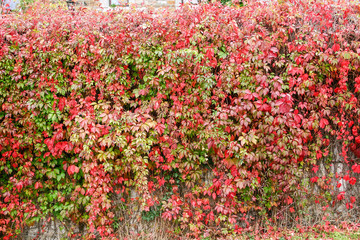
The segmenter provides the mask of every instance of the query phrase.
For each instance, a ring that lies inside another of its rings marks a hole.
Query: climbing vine
[[[350,192],[337,190],[342,186],[331,187],[333,176],[319,175],[320,163],[330,166],[334,143],[340,143],[340,156],[349,171],[336,175],[336,179],[355,187],[359,184],[360,162],[359,109],[360,69],[359,10],[354,6],[336,3],[325,4],[320,1],[290,3],[254,3],[240,8],[209,4],[159,12],[127,10],[100,12],[91,10],[69,11],[60,7],[38,6],[20,14],[9,14],[0,17],[0,230],[1,239],[8,239],[19,234],[24,227],[49,218],[86,226],[85,239],[100,235],[103,239],[116,237],[115,229],[122,222],[114,216],[119,207],[113,199],[117,195],[125,206],[136,201],[143,211],[143,218],[149,220],[159,217],[177,223],[191,237],[237,235],[267,221],[274,223],[288,212],[297,221],[307,207],[301,199],[305,196],[324,206],[343,204],[350,210],[357,207],[359,199]],[[323,189],[314,195],[308,190],[315,185]],[[131,192],[137,192],[138,198],[131,198]]]

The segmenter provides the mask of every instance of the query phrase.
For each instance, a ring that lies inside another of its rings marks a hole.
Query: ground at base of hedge
[[[322,229],[316,228],[312,228],[305,231],[297,229],[292,229],[281,231],[273,236],[271,236],[264,238],[259,235],[258,236],[250,235],[247,236],[243,239],[261,239],[274,240],[272,239],[283,240],[289,239],[296,240],[306,239],[310,240],[312,239],[331,240],[346,240],[351,239],[355,240],[360,239],[360,228],[352,229],[340,229],[328,231]]]

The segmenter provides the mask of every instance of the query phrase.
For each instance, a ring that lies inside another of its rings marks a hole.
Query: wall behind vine
[[[0,153],[0,237],[8,239],[21,233],[25,226],[32,226],[44,220],[54,220],[79,226],[83,238],[114,238],[124,219],[118,213],[134,203],[141,213],[141,217],[149,221],[159,218],[175,224],[187,238],[239,236],[243,232],[260,231],[264,234],[272,234],[272,226],[290,216],[283,227],[310,222],[316,211],[341,206],[340,213],[349,212],[348,216],[356,216],[359,200],[356,194],[360,170],[359,102],[360,70],[359,11],[355,6],[314,1],[301,3],[255,3],[239,8],[215,4],[160,12],[127,10],[115,12],[68,11],[59,7],[39,5],[21,14],[3,15],[0,19]],[[64,234],[74,235],[75,230],[69,228]]]

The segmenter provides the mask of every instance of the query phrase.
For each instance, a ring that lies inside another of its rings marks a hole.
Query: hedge
[[[329,185],[333,176],[316,176],[321,160],[330,166],[333,142],[341,143],[343,163],[352,171],[335,177],[357,188],[360,170],[359,102],[360,76],[359,8],[345,4],[317,1],[290,3],[254,3],[240,8],[209,4],[172,10],[123,10],[104,12],[82,9],[72,12],[57,6],[39,5],[23,13],[2,15],[0,19],[0,184],[0,238],[8,239],[20,233],[24,226],[30,226],[43,219],[56,219],[86,226],[87,231],[82,238],[116,239],[116,229],[122,221],[115,216],[119,206],[114,198],[119,197],[125,206],[135,201],[143,211],[143,217],[149,220],[159,217],[178,224],[188,238],[237,236],[245,231],[253,231],[258,224],[271,224],[285,216],[284,211],[297,220],[312,200],[321,205],[344,203],[349,210],[358,206],[359,198]],[[322,187],[316,194],[308,190],[315,185]],[[131,199],[130,192],[138,193],[137,199]]]

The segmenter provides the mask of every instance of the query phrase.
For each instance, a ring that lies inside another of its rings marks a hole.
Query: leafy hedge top
[[[305,186],[299,182],[310,167],[317,171],[317,162],[331,152],[331,142],[340,141],[343,145],[344,162],[354,171],[338,178],[347,179],[351,185],[356,184],[360,170],[359,102],[360,68],[359,14],[356,8],[346,5],[324,3],[314,1],[297,4],[290,3],[262,5],[258,3],[241,8],[223,7],[216,4],[158,12],[142,11],[95,12],[90,10],[70,11],[55,7],[39,6],[19,15],[6,15],[0,17],[0,152],[0,235],[5,239],[17,234],[24,224],[31,224],[45,217],[87,224],[89,231],[88,237],[94,237],[95,230],[104,238],[114,236],[117,206],[113,196],[120,196],[125,203],[131,202],[128,193],[133,186],[140,195],[138,200],[145,212],[159,210],[163,218],[181,223],[181,227],[190,230],[190,235],[198,237],[209,229],[215,229],[211,234],[236,234],[252,227],[250,213],[256,212],[265,217],[283,206],[291,205],[290,211],[299,210],[307,203],[296,201]],[[357,201],[355,197],[334,191],[337,201],[347,201],[349,208]],[[326,175],[323,179],[311,178],[311,182],[326,183]],[[204,179],[205,175],[214,177],[209,185]],[[325,204],[324,194],[316,199]]]

